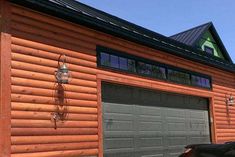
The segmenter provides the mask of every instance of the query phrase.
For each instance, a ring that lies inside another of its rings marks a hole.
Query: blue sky
[[[169,36],[188,29],[202,24],[207,22],[212,21],[226,48],[235,63],[235,1],[233,0],[145,0],[147,1],[141,0],[78,0],[81,2],[88,5],[121,18],[154,31],[164,35]]]

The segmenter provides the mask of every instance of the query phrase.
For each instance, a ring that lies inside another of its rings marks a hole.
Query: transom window
[[[195,86],[210,89],[211,87],[211,80],[210,76],[209,76],[202,74],[197,73],[176,67],[160,63],[142,58],[126,54],[126,53],[121,52],[106,48],[102,47],[97,47],[97,56],[98,66],[105,68],[122,71],[147,77],[163,80],[180,84]]]
[[[105,53],[106,52],[101,52],[100,55],[100,64],[103,66],[114,68],[127,71],[131,72],[135,72],[136,70],[136,64],[135,66],[136,62],[134,60],[119,56],[111,54]]]
[[[168,79],[173,82],[186,84],[190,84],[190,74],[183,72],[181,72],[177,70],[168,69]]]
[[[211,84],[210,85],[210,80],[207,78],[202,77],[193,75],[191,76],[192,78],[192,85],[198,86],[201,87],[210,88]]]
[[[140,61],[138,62],[137,60],[137,69],[138,73],[144,75],[153,77],[157,78],[166,79],[166,69],[163,67],[151,64],[145,63]]]

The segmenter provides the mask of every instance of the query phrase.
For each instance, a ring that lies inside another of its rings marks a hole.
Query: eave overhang
[[[118,25],[110,23],[106,21],[89,15],[83,12],[78,12],[72,9],[70,9],[47,0],[10,0],[12,3],[29,8],[30,9],[50,15],[68,21],[88,27],[98,31],[106,33],[117,37],[137,43],[154,49],[159,50],[190,60],[197,62],[217,68],[223,70],[235,73],[235,64],[228,62],[216,57],[212,57],[206,54],[202,51],[198,50],[186,45],[164,36],[144,28],[133,24],[129,23],[132,27],[135,26],[135,31],[127,29]],[[106,13],[101,12],[105,15]]]

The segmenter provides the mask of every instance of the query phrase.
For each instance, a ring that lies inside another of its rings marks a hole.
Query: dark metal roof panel
[[[47,1],[53,2],[69,9],[71,9],[75,11],[97,19],[107,23],[111,25],[119,27],[126,30],[131,31],[137,34],[141,34],[147,36],[151,35],[149,34],[154,34],[160,36],[164,36],[160,34],[146,29],[142,27],[127,21],[112,15],[108,14],[104,12],[91,7],[76,1],[72,0],[49,0]],[[145,32],[142,31],[145,30]]]
[[[211,22],[204,24],[188,30],[171,36],[169,37],[175,40],[190,46],[194,46],[195,43],[202,34],[211,26]]]

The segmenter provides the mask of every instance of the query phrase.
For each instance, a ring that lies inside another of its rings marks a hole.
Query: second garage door
[[[204,143],[210,143],[210,136],[208,114],[208,104],[207,99],[197,97],[173,94],[171,93],[160,92],[126,86],[103,83],[102,86],[102,96],[103,118],[103,131],[104,153],[104,157],[177,157],[182,151],[185,145],[189,144]]]

